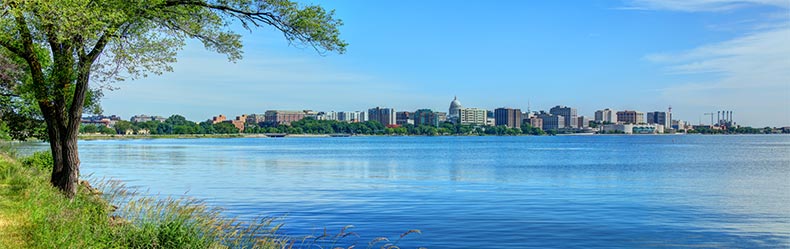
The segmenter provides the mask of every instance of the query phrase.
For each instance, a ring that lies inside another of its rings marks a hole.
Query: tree
[[[123,120],[119,120],[114,124],[113,128],[115,128],[117,134],[126,134],[126,131],[132,129],[132,123],[128,121]]]
[[[123,79],[145,77],[148,73],[160,74],[173,69],[169,64],[175,61],[177,51],[184,46],[187,39],[200,40],[206,48],[228,56],[229,60],[234,61],[242,58],[241,37],[230,29],[234,23],[250,31],[257,27],[270,26],[280,31],[289,42],[310,46],[321,52],[344,52],[347,44],[339,38],[338,28],[343,22],[334,18],[334,13],[314,5],[301,6],[288,0],[101,0],[1,0],[0,6],[0,55],[20,69],[24,75],[16,77],[14,93],[19,96],[28,96],[37,107],[46,124],[46,132],[54,162],[51,183],[71,198],[76,192],[80,165],[77,143],[81,115],[89,96],[102,96],[91,92],[99,92],[104,84]]]

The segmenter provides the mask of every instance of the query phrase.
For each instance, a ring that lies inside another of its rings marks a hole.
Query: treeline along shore
[[[179,115],[173,115],[163,121],[131,122],[122,120],[118,121],[111,127],[90,124],[82,125],[80,129],[80,139],[168,138],[226,138],[249,137],[280,137],[284,136],[299,137],[319,137],[361,135],[388,135],[403,136],[407,135],[426,136],[479,136],[492,135],[499,136],[578,134],[580,131],[568,130],[550,130],[546,131],[532,126],[527,122],[522,123],[519,128],[511,128],[504,126],[481,126],[458,124],[447,122],[441,123],[437,126],[404,124],[399,126],[385,126],[376,121],[356,122],[347,122],[331,120],[318,120],[307,118],[287,124],[271,124],[267,123],[247,124],[241,129],[233,124],[226,122],[215,123],[210,121],[196,122],[190,121]],[[683,133],[696,134],[757,134],[788,133],[790,130],[772,128],[768,127],[764,128],[740,127],[736,129],[724,130],[707,129],[689,130]],[[599,132],[594,134],[622,134],[615,132]]]

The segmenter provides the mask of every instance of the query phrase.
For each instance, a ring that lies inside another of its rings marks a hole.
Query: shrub
[[[22,159],[21,162],[25,167],[38,169],[43,172],[49,172],[53,169],[54,161],[52,157],[51,152],[47,150],[48,151],[38,151],[29,156]]]

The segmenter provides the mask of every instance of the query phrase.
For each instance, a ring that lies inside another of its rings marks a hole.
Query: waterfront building
[[[616,113],[618,122],[620,123],[627,124],[641,124],[645,123],[644,120],[644,113],[636,111],[628,110],[624,110],[626,111],[620,111]]]
[[[264,115],[265,115],[265,123],[276,125],[288,125],[292,122],[298,121],[304,119],[306,115],[304,111],[298,111],[276,110],[267,110]]]
[[[337,119],[338,121],[351,122],[351,123],[358,122],[365,122],[366,120],[365,115],[366,117],[365,112],[357,111],[352,111],[348,112],[338,112],[337,115]]]
[[[139,115],[135,115],[129,120],[132,122],[143,122],[152,121],[163,122],[167,119],[161,116],[157,116]]]
[[[540,128],[538,129],[543,129],[543,119],[536,117],[531,117],[529,120],[529,124],[533,127]]]
[[[495,119],[491,117],[487,117],[486,120],[486,126],[495,126],[496,122],[495,124]]]
[[[558,115],[563,116],[564,120],[564,126],[559,128],[578,128],[578,122],[577,109],[565,106],[559,106],[559,105],[550,109],[549,113],[553,115]]]
[[[333,111],[329,111],[331,112],[319,112],[316,117],[316,120],[337,120],[337,113]]]
[[[650,124],[658,124],[663,125],[666,127],[670,127],[671,125],[671,120],[667,112],[663,112],[657,111],[655,112],[648,112],[647,115],[647,123]]]
[[[376,107],[368,110],[368,117],[367,117],[369,121],[376,121],[380,123],[385,126],[394,125],[396,124],[396,114],[395,109],[391,108],[386,108]]]
[[[247,115],[245,122],[251,124],[256,124],[260,125],[260,124],[265,122],[265,115],[263,114],[249,114],[251,115]]]
[[[672,120],[671,123],[671,129],[678,130],[686,130],[690,128],[688,123],[682,120]]]
[[[577,121],[576,119],[577,123],[576,127],[580,129],[588,128],[589,126],[589,118],[588,118],[584,116],[578,116]]]
[[[451,100],[450,106],[448,112],[448,117],[447,117],[450,121],[455,123],[458,122],[459,114],[459,112],[463,107],[460,102],[460,100],[459,102],[456,95],[452,101]]]
[[[486,125],[486,120],[487,110],[483,109],[475,108],[462,108],[458,110],[457,119],[458,123],[468,125],[482,125],[480,126]]]
[[[499,108],[495,109],[494,113],[495,125],[498,126],[502,125],[506,126],[510,128],[520,128],[522,120],[521,115],[522,114],[520,109],[508,108]]]
[[[607,124],[602,126],[601,130],[606,133],[610,133],[617,132],[627,134],[653,134],[664,133],[664,126],[655,124],[636,124],[624,123],[622,124]]]
[[[436,112],[431,111],[433,110],[427,109],[418,109],[414,114],[414,125],[416,126],[423,125],[427,125],[437,127],[439,126],[439,118]]]
[[[613,124],[618,122],[616,112],[608,108],[605,109],[596,111],[595,114],[594,121],[598,122],[599,123],[609,123]]]
[[[238,116],[233,120],[224,120],[223,122],[232,124],[233,125],[240,131],[238,132],[243,132],[245,128],[245,123],[248,117],[247,115],[241,115],[243,116]]]
[[[81,119],[81,124],[86,125],[92,125],[108,127],[113,127],[117,121],[120,121],[121,119],[119,116],[115,115],[108,116],[98,115],[93,115],[95,116],[83,117]]]
[[[406,111],[402,111],[400,112],[396,112],[396,124],[399,125],[410,124],[414,124],[413,117],[413,113],[411,112]]]
[[[223,122],[228,119],[227,118],[227,117],[221,114],[220,115],[212,117],[211,121],[213,125],[214,124],[215,124]]]
[[[566,127],[565,122],[565,117],[561,115],[555,115],[542,111],[535,116],[540,119],[541,119],[542,126],[541,127],[542,129],[547,131],[552,130],[557,130],[562,129]]]

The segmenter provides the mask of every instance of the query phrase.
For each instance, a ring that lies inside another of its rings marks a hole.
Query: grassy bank
[[[210,208],[198,201],[187,199],[169,199],[161,200],[136,196],[126,192],[124,187],[114,182],[107,182],[99,188],[106,190],[103,194],[85,182],[80,184],[79,193],[70,201],[48,183],[48,171],[51,160],[46,153],[38,153],[31,157],[19,160],[6,154],[0,154],[0,248],[241,248],[281,248],[288,247],[286,238],[275,234],[279,226],[272,226],[272,219],[263,219],[259,222],[248,224],[238,222],[221,217],[219,210]],[[121,205],[118,211],[114,205]]]

